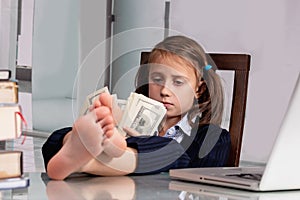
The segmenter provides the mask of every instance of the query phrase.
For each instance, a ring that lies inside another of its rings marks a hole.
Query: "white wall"
[[[56,129],[67,126],[71,126],[76,118],[86,96],[91,93],[96,89],[104,86],[104,71],[107,60],[106,59],[106,1],[66,0],[35,0],[33,47],[32,91],[33,103],[33,130],[50,132]]]
[[[164,35],[164,17],[165,1],[163,0],[119,0],[114,0],[114,7],[115,21],[113,25],[113,29],[114,37],[113,35],[112,58],[112,92],[117,93],[119,98],[127,99],[130,93],[135,90],[134,84],[134,80],[137,69],[139,65],[140,56],[140,52],[143,51],[152,49],[154,45],[163,39]]]
[[[79,0],[35,0],[34,21],[33,43],[32,62],[32,104],[33,129],[43,131],[51,131],[58,128],[72,125],[74,120],[74,116],[73,104],[76,104],[76,90],[72,91],[76,84],[75,79],[79,63]]]
[[[17,38],[17,27],[18,1],[16,0],[1,0],[0,3],[0,69],[10,69],[12,72],[12,78],[15,78],[16,60]]]
[[[33,29],[33,25],[34,5],[34,0],[25,0],[27,1],[22,1],[22,5],[21,10],[22,8],[21,23],[21,32],[18,38],[17,59],[17,65],[22,66],[32,66],[32,45]]]
[[[77,106],[79,111],[87,95],[91,94],[91,93],[100,88],[104,87],[105,76],[106,74],[105,70],[108,65],[108,60],[106,51],[110,44],[110,40],[106,40],[106,29],[107,1],[103,0],[101,1],[97,0],[89,1],[84,0],[80,0],[80,16],[79,20],[80,24],[80,65],[77,76],[78,85],[78,89],[77,98],[78,102]]]
[[[278,0],[270,1],[248,0],[250,1],[229,0],[225,1],[209,0],[193,0],[183,1],[171,1],[171,28],[188,35],[194,38],[205,47],[208,52],[236,52],[249,53],[252,57],[248,97],[245,127],[242,150],[242,159],[245,160],[266,162],[272,146],[277,134],[282,118],[287,106],[289,98],[300,68],[300,62],[297,55],[300,50],[300,40],[298,36],[300,35],[300,2],[292,0],[284,1]]]

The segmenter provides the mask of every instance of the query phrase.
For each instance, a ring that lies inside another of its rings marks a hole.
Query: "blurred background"
[[[13,77],[19,80],[20,90],[20,103],[28,123],[27,129],[34,134],[47,137],[53,130],[67,126],[71,126],[86,96],[97,89],[106,86],[120,98],[126,99],[134,88],[133,81],[139,62],[141,51],[149,51],[158,42],[167,36],[181,34],[192,38],[204,46],[206,52],[247,53],[252,55],[245,126],[241,159],[248,161],[258,161],[265,162],[268,157],[288,104],[290,96],[300,69],[300,62],[296,55],[300,50],[300,40],[298,36],[300,32],[300,2],[296,0],[269,0],[265,1],[253,0],[240,1],[236,0],[219,1],[215,0],[150,0],[89,0],[0,0],[0,68],[12,70]],[[232,74],[222,74],[227,92],[230,93],[230,89]],[[231,109],[227,105],[226,114]]]

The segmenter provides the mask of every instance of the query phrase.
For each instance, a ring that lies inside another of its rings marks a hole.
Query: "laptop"
[[[277,137],[272,149],[268,162],[265,166],[255,167],[224,167],[202,168],[194,168],[174,169],[169,172],[171,178],[174,179],[197,182],[216,185],[256,191],[264,191],[291,190],[300,189],[300,160],[297,155],[300,151],[300,127],[298,126],[300,117],[300,77],[298,73],[296,84],[294,89],[286,112]]]
[[[178,199],[197,199],[202,200],[206,199],[233,200],[271,200],[269,199],[276,200],[300,200],[300,190],[290,190],[270,192],[257,192],[245,190],[239,190],[225,187],[221,187],[204,184],[200,184],[196,183],[173,180],[169,182],[169,190],[178,191]]]

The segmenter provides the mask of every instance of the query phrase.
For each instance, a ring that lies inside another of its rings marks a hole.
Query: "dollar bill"
[[[116,103],[117,101],[117,104],[122,111],[125,111],[126,106],[127,102],[127,100],[121,99],[117,99]]]
[[[86,114],[89,110],[90,106],[94,103],[95,99],[99,98],[99,95],[102,93],[110,93],[108,89],[108,87],[104,87],[100,89],[95,91],[87,96],[80,110],[79,116],[80,115],[81,116]]]
[[[153,135],[157,130],[159,125],[166,114],[166,110],[163,104],[159,102],[144,96],[140,94],[135,93],[131,93],[126,106],[122,119],[119,124],[120,131],[126,134],[122,129],[123,127],[127,127],[137,132],[141,135]]]
[[[140,135],[154,135],[158,128],[166,113],[166,110],[163,104],[159,102],[140,94],[135,93],[131,93],[127,100],[118,99],[116,94],[112,95],[113,99],[112,110],[113,115],[120,133],[124,136],[128,134],[123,130],[124,126],[134,131]],[[96,98],[98,98],[100,94],[105,92],[110,93],[107,87],[105,87],[98,90],[87,96],[86,100],[83,105],[81,115],[86,114]]]

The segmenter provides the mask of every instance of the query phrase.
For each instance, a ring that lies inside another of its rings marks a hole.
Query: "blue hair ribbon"
[[[203,68],[207,71],[209,70],[213,67],[211,65],[207,65]]]

